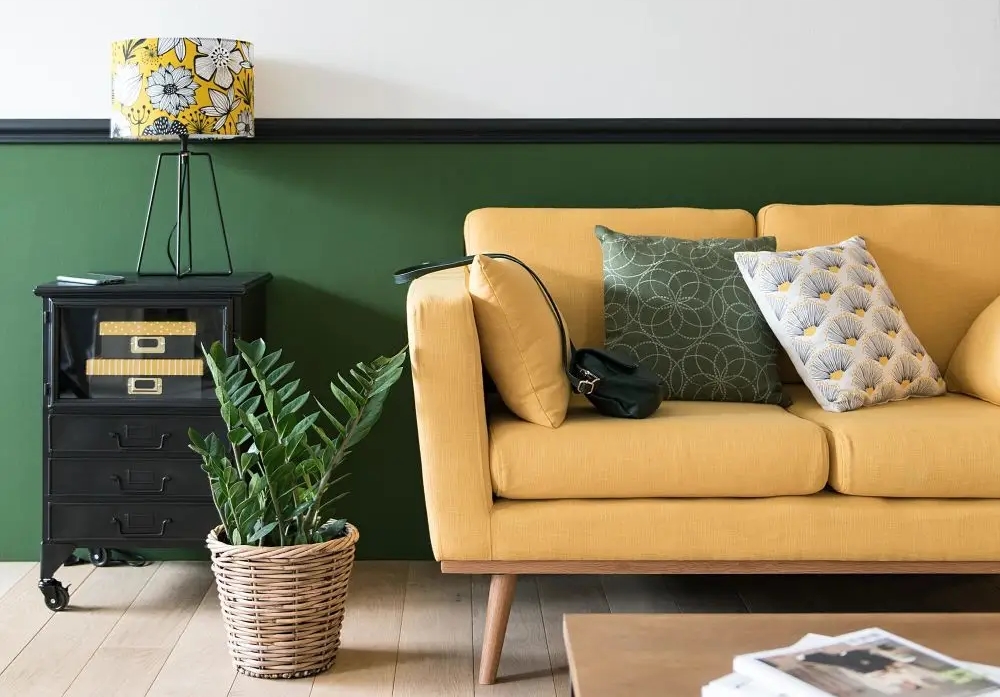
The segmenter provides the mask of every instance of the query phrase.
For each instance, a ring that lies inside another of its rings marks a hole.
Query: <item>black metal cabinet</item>
[[[78,546],[89,548],[95,564],[108,559],[107,550],[203,546],[207,532],[219,522],[199,459],[188,447],[188,428],[225,435],[212,380],[200,349],[218,340],[231,352],[235,338],[251,340],[265,335],[265,288],[271,276],[263,272],[211,277],[126,277],[126,283],[102,286],[50,283],[36,287],[34,293],[43,299],[43,528],[39,587],[50,610],[62,610],[68,602],[68,591],[53,576]]]

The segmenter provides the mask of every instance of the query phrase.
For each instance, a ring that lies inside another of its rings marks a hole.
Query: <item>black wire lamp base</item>
[[[140,276],[173,276],[180,278],[187,276],[227,276],[234,273],[212,157],[210,153],[192,152],[188,150],[188,135],[182,134],[180,138],[180,151],[163,153],[158,155],[136,269],[136,274]],[[212,185],[226,257],[227,271],[195,271],[193,264],[193,243],[191,213],[191,161],[192,157],[205,157],[211,173]],[[176,221],[171,229],[167,242],[167,254],[172,270],[167,272],[155,272],[143,271],[142,267],[160,172],[164,158],[178,158],[177,172]],[[187,264],[182,265],[182,249],[186,250]]]

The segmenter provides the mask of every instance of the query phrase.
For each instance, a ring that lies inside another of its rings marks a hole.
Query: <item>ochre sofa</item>
[[[567,420],[555,430],[522,421],[487,398],[466,269],[453,269],[428,275],[412,283],[406,304],[424,489],[433,551],[444,572],[493,574],[479,681],[494,681],[517,573],[800,573],[911,572],[1000,573],[1000,407],[960,394],[910,400],[844,413],[823,412],[786,362],[783,378],[793,403],[788,409],[770,405],[669,401],[649,420],[631,421],[600,417],[581,397],[574,397]],[[530,264],[552,291],[577,346],[601,346],[603,339],[602,256],[593,229],[598,223],[622,232],[689,238],[775,236],[780,250],[834,243],[858,234],[864,237],[912,326],[943,373],[970,323],[1000,294],[1000,207],[907,205],[903,206],[778,205],[758,211],[687,209],[481,209],[469,214],[464,230],[467,253],[508,252]]]

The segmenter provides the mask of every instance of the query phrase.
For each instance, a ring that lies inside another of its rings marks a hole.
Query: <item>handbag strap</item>
[[[517,264],[530,274],[545,297],[547,304],[555,319],[560,333],[560,341],[563,348],[562,357],[564,369],[574,390],[583,393],[581,389],[591,391],[596,383],[593,379],[580,379],[570,369],[570,355],[576,352],[575,346],[568,337],[558,308],[550,292],[536,273],[526,264],[514,256],[502,253],[484,253],[479,255],[497,259],[504,259]],[[395,284],[399,285],[408,283],[424,275],[443,270],[469,265],[474,261],[475,256],[466,256],[455,260],[444,262],[428,262],[398,270],[393,275]]]

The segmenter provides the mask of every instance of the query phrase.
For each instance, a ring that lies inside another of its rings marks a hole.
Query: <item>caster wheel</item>
[[[47,579],[39,583],[39,587],[44,597],[46,606],[53,612],[61,611],[67,607],[69,599],[69,594],[67,588],[63,586],[60,582],[54,579]]]
[[[110,559],[110,555],[107,549],[103,548],[91,548],[89,551],[89,557],[92,564],[96,567],[103,567],[107,566]]]

